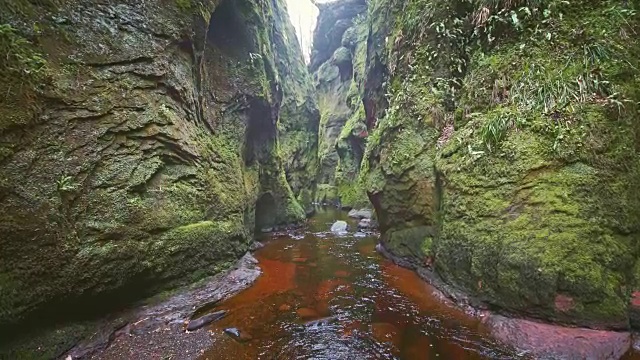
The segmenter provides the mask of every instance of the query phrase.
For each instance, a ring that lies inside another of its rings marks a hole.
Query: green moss
[[[286,207],[284,212],[283,219],[287,219],[283,222],[290,223],[296,223],[302,221],[306,218],[306,214],[304,210],[300,204],[295,198],[291,198]]]
[[[435,248],[440,272],[456,283],[464,283],[466,287],[503,307],[521,311],[534,304],[538,308],[536,316],[556,318],[608,323],[624,323],[625,299],[619,289],[625,281],[625,269],[635,263],[629,240],[602,226],[607,222],[592,222],[603,215],[605,199],[625,197],[626,189],[619,193],[608,191],[600,192],[603,172],[582,163],[563,165],[550,163],[544,157],[551,141],[542,136],[522,132],[509,138],[503,146],[503,155],[499,157],[484,157],[465,164],[464,157],[454,156],[444,159],[438,165],[451,185],[445,192],[442,230],[435,244]],[[568,294],[576,299],[576,308],[570,313],[557,313],[553,307],[554,296],[558,293]],[[599,300],[609,305],[594,306]],[[478,289],[478,280],[483,282],[482,288]],[[620,209],[620,215],[629,211]]]
[[[337,202],[339,199],[338,191],[336,186],[327,184],[318,184],[315,197],[315,202],[324,203],[326,202],[331,203]]]
[[[248,238],[240,217],[226,221],[204,221],[175,228],[163,234],[153,245],[150,251],[157,258],[152,260],[154,271],[169,277],[176,273],[175,267],[186,267],[203,271],[207,274],[212,274],[220,270],[219,264],[236,257],[248,247]],[[205,254],[201,249],[210,249]]]
[[[180,11],[188,11],[192,9],[193,5],[192,0],[175,0],[176,1],[176,5]]]
[[[55,358],[75,345],[86,337],[93,335],[92,331],[95,324],[85,323],[77,323],[58,327],[54,330],[50,329],[44,329],[46,333],[35,331],[20,339],[7,343],[0,344],[0,357],[9,359],[40,360]]]
[[[395,23],[386,47],[390,78],[386,80],[389,108],[369,138],[361,171],[367,191],[373,195],[387,246],[397,254],[420,259],[424,254],[433,253],[437,270],[446,280],[500,308],[536,317],[583,325],[627,327],[628,284],[637,281],[633,269],[639,254],[636,242],[639,230],[640,198],[633,189],[638,186],[637,122],[638,82],[638,42],[625,35],[639,20],[637,5],[584,1],[570,9],[547,2],[547,20],[542,20],[543,8],[533,9],[530,17],[515,11],[520,23],[491,24],[480,30],[463,19],[474,19],[472,7],[445,6],[437,0],[412,0],[395,17]],[[556,309],[555,300],[559,294],[574,299],[572,309]],[[405,234],[401,231],[423,227],[432,230],[427,235]],[[443,138],[442,128],[455,124],[455,132]],[[576,36],[575,28],[587,30]]]
[[[369,202],[366,193],[363,188],[360,180],[348,181],[345,179],[338,178],[337,185],[337,195],[340,200],[341,205],[345,207],[356,208],[360,208],[368,206]]]
[[[5,59],[0,65],[0,90],[4,94],[0,103],[0,131],[6,130],[16,126],[22,126],[32,123],[37,107],[36,95],[43,84],[49,80],[50,72],[47,60],[40,50],[20,31],[11,25],[0,22],[0,51],[5,55]],[[14,103],[21,103],[20,107],[16,107]]]
[[[0,292],[2,295],[0,298],[0,316],[3,318],[14,319],[16,315],[20,313],[20,311],[24,310],[20,303],[22,297],[20,293],[23,284],[13,277],[11,273],[0,273]]]
[[[388,250],[392,251],[395,255],[419,260],[420,261],[424,260],[430,253],[431,246],[434,229],[428,226],[415,226],[399,229],[393,229],[385,234],[385,245]]]
[[[352,59],[352,55],[350,50],[345,47],[341,47],[336,50],[332,56],[331,61],[335,64],[341,64],[346,63],[351,64]]]

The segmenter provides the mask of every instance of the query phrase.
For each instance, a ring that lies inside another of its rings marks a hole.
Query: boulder
[[[377,222],[369,218],[364,218],[359,221],[358,225],[358,229],[361,230],[369,230],[377,228],[378,225]]]
[[[354,209],[350,211],[349,210],[348,216],[352,218],[365,219],[370,219],[373,217],[373,213],[371,210],[367,209],[362,209],[358,210]]]
[[[260,242],[254,241],[250,246],[249,250],[251,251],[255,251],[264,247],[264,244]]]
[[[316,310],[309,308],[301,308],[297,310],[296,309],[296,314],[302,319],[308,319],[320,317]]]
[[[344,221],[338,220],[340,221],[336,221],[331,227],[331,232],[336,233],[343,233],[347,232],[348,228],[348,224]]]
[[[306,322],[305,325],[306,327],[311,328],[317,329],[317,328],[329,325],[338,321],[338,318],[335,316],[329,316],[331,317],[327,317],[316,320]]]

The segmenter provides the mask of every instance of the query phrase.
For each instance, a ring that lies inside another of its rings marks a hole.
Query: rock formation
[[[309,67],[314,73],[321,116],[319,135],[319,148],[318,189],[315,201],[337,204],[350,208],[364,205],[368,202],[364,191],[358,180],[359,169],[368,135],[361,98],[366,56],[367,24],[365,20],[367,5],[364,0],[347,0],[319,5],[320,13],[314,35],[314,45]]]
[[[0,44],[5,58],[0,66],[0,225],[0,325],[7,326],[54,314],[56,319],[118,305],[154,291],[220,271],[248,250],[254,229],[304,220],[304,207],[312,201],[315,176],[318,113],[312,88],[283,1],[218,0],[74,1],[59,0],[35,1],[15,0],[0,4]]]
[[[409,260],[416,266],[430,267],[448,283],[490,307],[523,316],[598,328],[630,328],[629,298],[638,287],[640,183],[638,93],[640,43],[636,35],[640,24],[637,5],[631,2],[555,1],[540,2],[405,0],[378,0],[370,3],[364,100],[369,135],[362,168],[367,191],[380,222],[384,246],[396,256]]]

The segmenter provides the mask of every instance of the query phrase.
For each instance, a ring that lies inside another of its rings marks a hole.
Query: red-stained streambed
[[[210,330],[218,333],[229,327],[237,328],[242,336],[239,340],[229,336],[220,337],[215,346],[202,355],[200,359],[417,359],[513,359],[515,355],[502,348],[488,336],[478,320],[443,302],[432,289],[412,271],[396,266],[375,252],[376,237],[357,237],[352,233],[341,238],[327,232],[333,221],[346,218],[343,212],[323,211],[312,218],[307,227],[295,233],[268,236],[263,240],[266,246],[255,253],[264,273],[253,286],[219,305],[215,310],[228,310],[228,316],[210,326]],[[310,321],[332,316],[332,320],[319,325],[309,325]]]

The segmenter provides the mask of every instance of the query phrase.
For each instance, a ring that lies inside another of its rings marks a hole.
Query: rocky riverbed
[[[234,268],[222,274],[213,277],[194,287],[178,290],[176,294],[163,301],[126,311],[116,315],[117,321],[108,322],[95,332],[93,336],[81,342],[63,356],[64,359],[152,359],[161,358],[192,359],[213,345],[213,339],[208,331],[188,331],[199,329],[221,317],[209,317],[203,312],[217,303],[234,295],[247,288],[257,279],[261,272],[257,260],[250,254],[246,254]],[[193,326],[199,322],[199,326]]]

